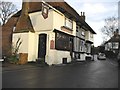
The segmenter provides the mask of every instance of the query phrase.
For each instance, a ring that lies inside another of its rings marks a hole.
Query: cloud
[[[81,11],[84,11],[85,12],[87,17],[91,19],[91,18],[93,19],[97,18],[95,19],[101,19],[99,18],[104,19],[102,18],[107,17],[111,15],[115,15],[116,14],[117,16],[117,5],[116,4],[118,3],[85,3],[81,6],[83,7],[79,7],[78,10],[79,15]]]
[[[106,12],[107,10],[104,6],[104,5],[99,3],[95,4],[85,3],[81,9],[87,13],[97,14]]]
[[[69,4],[80,14],[82,14],[79,12],[83,11],[81,12],[85,12],[86,20],[86,21],[93,29],[97,34],[95,35],[94,42],[95,46],[96,46],[100,45],[103,41],[103,37],[102,35],[101,28],[105,25],[104,20],[109,17],[116,16],[117,16],[118,12],[118,1],[120,0],[99,0],[101,1],[95,0],[73,0],[75,1],[71,0],[66,0],[68,3]]]
[[[98,22],[88,21],[87,22],[90,26],[96,33],[94,36],[94,46],[98,46],[101,45],[102,41],[103,43],[103,38],[101,30],[101,27],[105,26],[104,25],[104,21],[102,20]]]

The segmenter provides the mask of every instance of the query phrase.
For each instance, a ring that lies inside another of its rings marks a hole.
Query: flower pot
[[[19,59],[18,64],[26,64],[28,60],[28,53],[19,53]]]

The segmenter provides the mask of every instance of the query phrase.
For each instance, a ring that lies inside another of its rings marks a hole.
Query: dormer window
[[[73,29],[73,21],[67,18],[65,18],[65,26],[71,29]]]

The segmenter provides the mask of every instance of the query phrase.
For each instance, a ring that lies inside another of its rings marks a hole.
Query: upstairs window
[[[65,18],[65,26],[71,29],[73,29],[73,21],[67,18]]]
[[[93,38],[93,34],[91,32],[90,34],[90,38]]]
[[[85,32],[83,30],[81,33],[82,36],[85,36]]]
[[[85,50],[84,51],[85,46],[85,42],[86,41],[82,40],[80,42],[80,52],[84,52]]]
[[[119,43],[115,42],[114,44],[113,42],[113,49],[118,49],[119,47]]]
[[[78,32],[79,28],[79,26],[76,26],[76,32]]]

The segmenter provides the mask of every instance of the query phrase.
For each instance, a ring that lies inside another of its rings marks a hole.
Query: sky
[[[102,44],[100,43],[102,43],[104,38],[103,39],[103,35],[101,31],[101,28],[104,27],[105,23],[104,21],[105,19],[113,16],[117,17],[118,15],[118,1],[120,0],[98,0],[100,1],[96,0],[73,0],[75,1],[71,0],[66,0],[80,15],[81,10],[83,12],[85,12],[86,20],[85,20],[92,28],[92,29],[98,34],[94,35],[94,46],[98,46]]]
[[[80,14],[81,12],[85,12],[86,20],[85,20],[89,25],[89,26],[98,34],[94,35],[94,46],[96,47],[100,45],[101,45],[101,42],[102,44],[104,37],[103,39],[103,35],[101,31],[101,28],[104,27],[105,23],[104,22],[105,19],[113,16],[118,17],[118,3],[120,0],[64,0]],[[13,0],[9,0],[7,1],[12,1],[16,6],[17,4],[17,8],[20,9],[21,9],[22,4],[22,0],[16,0],[14,3]]]

